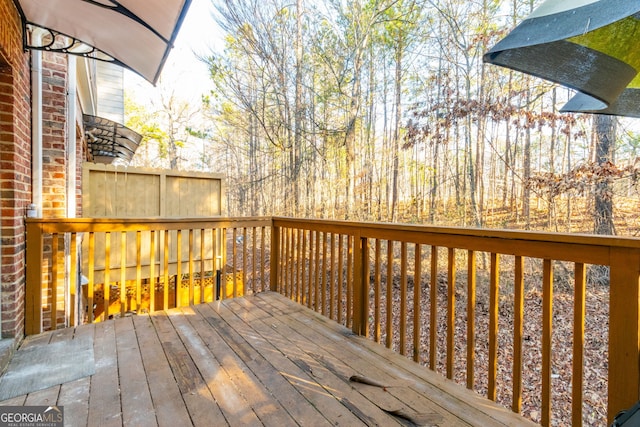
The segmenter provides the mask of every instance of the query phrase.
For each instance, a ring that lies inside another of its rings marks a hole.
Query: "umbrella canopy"
[[[599,101],[583,93],[578,93],[569,100],[560,110],[562,112],[568,112],[589,113],[610,115],[625,116],[640,118],[640,80],[636,78],[625,88],[618,98],[606,108],[600,108]]]
[[[23,25],[35,28],[38,37],[25,38],[25,44],[27,48],[50,50],[86,56],[116,63],[136,72],[153,84],[156,83],[191,1],[189,0],[14,0],[23,18]]]
[[[611,114],[640,115],[640,106],[633,100],[639,95],[640,81],[637,77],[640,69],[640,50],[636,46],[640,31],[640,0],[547,0],[509,34],[484,55],[483,61],[531,74],[580,91],[562,110]]]

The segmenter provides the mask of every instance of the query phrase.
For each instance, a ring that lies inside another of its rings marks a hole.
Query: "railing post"
[[[353,302],[353,316],[352,331],[356,334],[364,336],[368,336],[368,294],[369,272],[369,265],[368,261],[369,255],[369,243],[366,237],[362,238],[359,232],[354,235],[354,243]]]
[[[34,335],[42,332],[42,283],[43,249],[44,249],[42,228],[39,222],[28,220],[26,223],[26,277],[25,300],[25,335]]]
[[[276,226],[273,220],[271,222],[271,237],[270,260],[270,290],[274,292],[278,292],[279,291],[278,287],[279,279],[278,273],[279,269],[280,257],[280,228]]]
[[[609,347],[608,410],[608,424],[612,423],[613,419],[618,412],[634,405],[640,398],[640,251],[635,249],[619,248],[612,248],[610,256],[610,292]]]

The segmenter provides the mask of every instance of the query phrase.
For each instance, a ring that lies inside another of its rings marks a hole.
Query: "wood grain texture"
[[[221,426],[277,426],[290,425],[337,426],[379,425],[390,426],[407,424],[461,426],[528,425],[525,420],[512,413],[371,340],[354,335],[351,330],[277,293],[263,292],[256,295],[128,317],[43,334],[26,340],[24,346],[37,346],[84,337],[92,340],[96,362],[96,374],[3,402],[0,405],[30,404],[65,405],[65,415],[70,425]],[[366,379],[359,382],[350,381],[354,377]]]

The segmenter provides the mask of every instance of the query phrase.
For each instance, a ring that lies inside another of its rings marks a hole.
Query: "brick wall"
[[[43,108],[43,125],[42,129],[43,137],[43,162],[42,166],[43,182],[43,218],[66,218],[66,181],[68,158],[66,150],[67,78],[67,70],[68,56],[63,54],[43,52],[42,70],[43,92],[42,96]]]
[[[0,0],[0,197],[1,241],[0,264],[2,293],[1,308],[1,331],[3,337],[21,337],[24,329],[25,255],[25,235],[24,218],[26,207],[31,201],[31,135],[30,78],[29,55],[22,50],[22,28],[18,12],[11,0]]]

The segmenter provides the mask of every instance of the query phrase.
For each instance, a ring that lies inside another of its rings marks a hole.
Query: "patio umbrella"
[[[640,0],[547,0],[519,25],[484,55],[483,61],[517,70],[567,86],[580,92],[562,110],[613,114],[640,114],[640,110],[634,101],[640,82],[636,77],[640,68],[640,50],[636,47],[640,36]]]
[[[28,37],[25,30],[25,47],[80,55],[112,62],[126,67],[136,72],[153,84],[155,84],[175,39],[182,21],[192,0],[13,0],[22,15],[24,27],[35,28],[40,37]]]
[[[599,101],[583,93],[578,93],[571,98],[559,111],[564,112],[591,113],[598,114],[624,116],[640,118],[640,79],[636,78],[629,85],[612,104],[605,108],[599,109]]]

